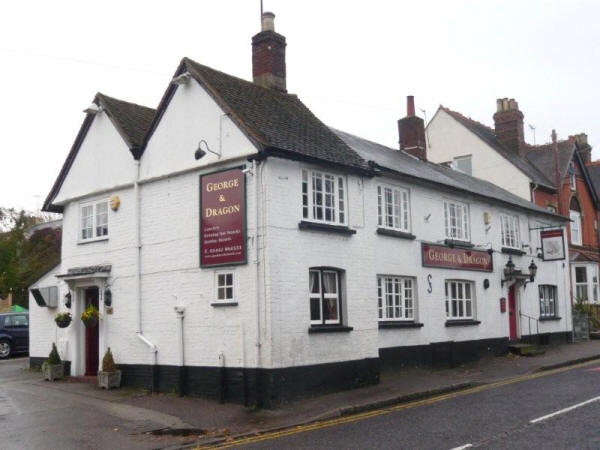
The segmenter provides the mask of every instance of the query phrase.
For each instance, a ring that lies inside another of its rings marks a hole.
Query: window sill
[[[481,322],[477,320],[469,319],[464,320],[460,319],[462,320],[448,320],[445,322],[445,326],[448,327],[464,326],[468,326],[479,325]]]
[[[379,227],[378,227],[376,232],[378,233],[376,234],[392,237],[398,238],[402,239],[413,240],[417,237],[411,233],[395,230]]]
[[[309,334],[316,333],[320,333],[341,332],[349,332],[353,330],[353,327],[346,326],[340,325],[312,325],[308,330]]]
[[[108,235],[103,237],[90,239],[80,240],[82,239],[78,240],[78,245],[88,244],[91,243],[104,241],[108,241],[109,239]]]
[[[501,250],[502,253],[508,254],[521,256],[526,254],[526,252],[525,251],[513,248],[506,247],[502,247]]]
[[[424,323],[397,321],[380,321],[378,324],[379,329],[385,329],[406,328],[420,328],[424,326]]]
[[[468,241],[464,241],[451,239],[445,239],[445,241],[444,241],[447,246],[452,248],[453,247],[471,248],[475,247],[473,246],[475,245]]]
[[[540,322],[551,321],[559,321],[563,318],[556,316],[554,317],[540,317],[539,320]]]
[[[217,302],[212,302],[210,305],[214,307],[221,307],[234,306],[238,306],[238,302],[234,301],[215,301]]]
[[[347,226],[343,225],[335,225],[323,223],[304,221],[298,223],[298,228],[302,230],[309,230],[330,232],[342,234],[351,235],[356,234],[356,230],[351,229]]]

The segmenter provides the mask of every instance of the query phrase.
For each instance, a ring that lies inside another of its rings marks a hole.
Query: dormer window
[[[108,239],[108,200],[102,200],[102,201],[83,203],[80,206],[80,222],[81,226],[80,230],[79,239],[82,242],[87,242],[97,240]]]
[[[467,156],[455,157],[453,160],[452,167],[456,170],[466,174],[472,176],[472,159],[471,154]]]

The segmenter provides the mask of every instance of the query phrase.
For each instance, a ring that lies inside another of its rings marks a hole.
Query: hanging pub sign
[[[235,168],[208,174],[200,176],[200,185],[201,189],[200,198],[200,263],[201,267],[243,264],[247,262],[246,237],[246,207],[245,176],[241,168]]]
[[[422,265],[425,267],[430,267],[456,269],[491,272],[493,271],[493,262],[492,255],[486,251],[461,248],[451,248],[446,246],[433,244],[422,243]]]
[[[553,230],[544,230],[540,232],[542,252],[542,259],[545,261],[561,260],[565,259],[565,251],[563,235],[563,229],[555,229]]]

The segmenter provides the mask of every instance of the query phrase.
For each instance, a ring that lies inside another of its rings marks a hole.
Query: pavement
[[[136,449],[175,448],[227,441],[240,436],[257,434],[350,415],[408,401],[489,384],[570,364],[600,358],[600,341],[592,341],[549,347],[544,355],[529,357],[514,356],[490,357],[452,369],[442,370],[407,369],[382,373],[379,385],[309,398],[287,404],[276,410],[250,410],[240,405],[168,394],[149,394],[145,391],[126,389],[107,391],[98,389],[94,384],[63,381],[51,383],[42,381],[40,373],[25,370],[28,360],[23,358],[0,362],[0,433],[3,437],[3,448],[129,448]],[[46,434],[32,436],[26,433],[32,426]],[[61,445],[47,446],[50,436]],[[87,430],[88,425],[93,428],[93,433]],[[23,441],[22,434],[29,436]]]

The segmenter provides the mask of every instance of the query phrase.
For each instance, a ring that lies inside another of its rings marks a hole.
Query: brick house
[[[539,145],[529,145],[524,138],[524,116],[514,99],[497,99],[497,110],[493,117],[494,129],[441,105],[427,127],[430,149],[430,160],[450,165],[456,169],[492,182],[540,206],[570,219],[571,223],[567,229],[572,287],[571,298],[596,302],[600,301],[598,290],[598,265],[600,261],[600,249],[598,224],[599,210],[599,195],[592,182],[590,173],[591,149],[584,132],[559,141],[554,131],[550,143]]]

